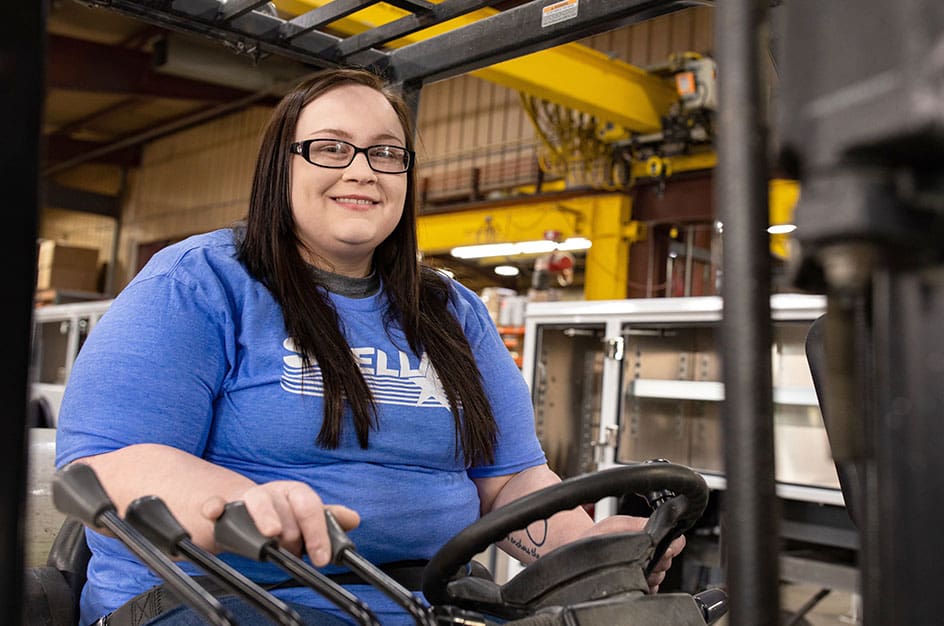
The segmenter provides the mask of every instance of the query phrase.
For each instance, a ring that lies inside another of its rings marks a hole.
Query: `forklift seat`
[[[73,518],[66,518],[57,534],[49,552],[45,566],[28,568],[24,577],[24,623],[34,626],[75,626],[79,618],[79,601],[82,589],[86,581],[86,570],[91,554],[86,542],[84,524]]]

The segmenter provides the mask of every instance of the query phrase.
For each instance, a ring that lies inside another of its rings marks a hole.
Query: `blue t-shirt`
[[[374,563],[430,558],[445,541],[479,517],[479,499],[472,478],[508,475],[546,462],[535,432],[529,392],[482,303],[475,294],[454,281],[449,309],[461,325],[472,349],[500,431],[493,465],[466,467],[456,443],[454,421],[438,377],[425,356],[411,352],[400,328],[384,328],[383,316],[387,302],[383,292],[359,300],[330,293],[347,339],[376,401],[379,428],[370,432],[369,448],[361,449],[347,412],[339,448],[330,451],[316,445],[324,414],[321,381],[317,363],[307,372],[286,331],[280,308],[266,288],[252,277],[237,259],[233,231],[226,229],[189,238],[158,253],[120,294],[90,334],[74,365],[62,404],[57,435],[57,465],[142,442],[170,445],[257,481],[294,480],[307,482],[325,502],[343,504],[359,512],[362,524],[349,534],[359,552]],[[88,530],[87,537],[93,553],[82,598],[82,623],[92,622],[160,581],[117,541]],[[413,623],[393,603],[370,587],[352,587],[387,623]],[[225,558],[254,580],[266,583],[288,578],[277,567],[224,554]],[[304,588],[279,590],[284,599],[334,609],[332,605]]]

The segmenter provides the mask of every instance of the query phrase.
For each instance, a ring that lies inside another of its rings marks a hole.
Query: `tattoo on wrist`
[[[531,525],[534,526],[543,525],[543,528],[532,534],[531,527],[526,528],[526,533],[529,540],[537,547],[543,546],[547,539],[548,527],[548,522],[546,519]],[[540,540],[535,538],[535,534],[536,534],[541,536]]]
[[[532,545],[529,546],[516,537],[510,534],[506,537],[506,541],[524,553],[536,559],[540,557],[540,554],[536,547]]]
[[[548,535],[548,522],[546,519],[534,523],[524,530],[527,538],[528,544],[518,537],[510,534],[506,537],[506,541],[518,549],[531,557],[536,559],[540,557],[541,555],[538,549],[546,543]]]

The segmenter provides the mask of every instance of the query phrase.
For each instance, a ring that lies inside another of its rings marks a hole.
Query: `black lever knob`
[[[182,541],[190,539],[190,535],[172,514],[164,502],[155,496],[145,496],[137,499],[129,505],[124,518],[136,528],[163,551],[173,556],[179,556],[179,545]]]
[[[706,626],[714,623],[728,612],[728,602],[726,592],[721,588],[711,588],[698,593],[693,596],[694,599],[705,620]]]
[[[91,528],[101,527],[99,520],[103,513],[110,511],[115,512],[115,506],[105,491],[92,467],[83,463],[73,463],[58,471],[55,479],[52,484],[52,498],[55,508],[61,512],[78,519]]]
[[[275,539],[266,536],[259,532],[243,502],[238,501],[226,503],[224,511],[215,524],[214,531],[214,537],[216,542],[222,549],[256,561],[265,561],[270,550],[276,549],[278,545]]]

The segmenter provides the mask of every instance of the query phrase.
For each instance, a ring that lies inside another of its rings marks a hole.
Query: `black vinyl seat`
[[[91,554],[86,542],[84,524],[72,518],[66,518],[59,530],[50,549],[45,566],[28,568],[24,577],[24,623],[33,626],[75,626],[79,618],[79,599],[86,580],[87,565]]]

